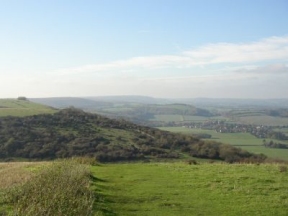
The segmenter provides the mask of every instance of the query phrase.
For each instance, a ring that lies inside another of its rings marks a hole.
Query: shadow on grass
[[[107,191],[112,188],[107,186],[109,185],[103,185],[103,183],[107,183],[108,181],[96,177],[92,175],[90,175],[90,178],[92,182],[93,186],[95,201],[93,205],[93,211],[96,213],[100,213],[101,215],[108,216],[115,216],[119,215],[114,212],[111,208],[109,204],[114,203],[115,198],[106,194]]]
[[[107,182],[107,181],[96,177],[91,174],[90,177],[90,178],[93,183],[98,182]]]

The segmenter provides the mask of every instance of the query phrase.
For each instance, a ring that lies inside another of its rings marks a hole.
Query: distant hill
[[[88,112],[101,114],[113,118],[123,118],[138,124],[150,126],[158,126],[169,125],[173,121],[175,124],[191,122],[197,119],[204,121],[204,119],[208,120],[212,117],[219,116],[218,118],[245,124],[248,122],[246,118],[249,116],[255,116],[259,119],[261,117],[269,119],[270,117],[277,118],[288,118],[288,99],[225,99],[217,98],[165,99],[142,96],[100,96],[98,97],[87,97],[83,98],[69,97],[43,98],[31,98],[30,100],[34,102],[39,103],[60,109],[72,107],[78,108]],[[277,119],[275,119],[276,124],[278,124]]]
[[[288,108],[288,100],[287,98],[281,99],[243,99],[223,98],[189,98],[185,99],[173,99],[177,102],[185,103],[188,104],[192,104],[199,107],[210,107],[208,106],[217,107],[235,107],[239,108],[241,107],[268,108]]]
[[[95,157],[100,161],[144,160],[156,158],[165,158],[169,159],[193,157],[224,160],[228,162],[251,161],[262,161],[266,158],[262,155],[256,155],[229,145],[225,145],[215,142],[204,141],[194,137],[185,135],[177,134],[152,128],[140,126],[123,120],[115,120],[103,117],[99,115],[86,113],[80,110],[72,108],[62,110],[53,114],[45,114],[23,117],[4,117],[0,118],[0,159],[7,160],[10,158],[24,158],[41,160],[77,156],[91,156]]]
[[[105,101],[113,103],[131,103],[148,104],[165,104],[170,103],[172,102],[168,99],[157,98],[146,96],[140,96],[130,95],[124,96],[118,95],[120,96],[107,96],[89,97],[85,97],[88,99],[98,101]]]
[[[137,96],[105,96],[101,97],[77,98],[74,97],[44,98],[32,98],[29,100],[39,103],[61,109],[66,108],[73,107],[81,109],[85,111],[96,113],[115,118],[125,118],[137,123],[145,121],[147,122],[151,119],[154,119],[154,115],[189,115],[204,116],[208,117],[213,115],[210,111],[185,104],[177,103],[168,104],[168,100],[162,99],[156,99],[151,97]]]
[[[207,110],[194,107],[195,106],[184,104],[140,104],[142,105],[116,107],[108,109],[103,109],[101,110],[103,114],[113,117],[123,117],[128,119],[136,123],[139,123],[144,124],[144,122],[148,123],[151,120],[155,120],[155,116],[179,115],[182,116],[203,116],[207,117],[214,116],[212,115],[214,114]]]
[[[47,113],[52,113],[56,112],[56,109],[40,104],[35,103],[30,101],[26,99],[24,100],[20,98],[20,100],[16,99],[0,99],[0,116],[27,116],[40,114]]]
[[[113,104],[109,102],[101,101],[96,101],[88,99],[83,98],[71,97],[52,97],[50,98],[31,98],[28,100],[38,103],[45,104],[45,105],[53,107],[62,109],[63,108],[73,107],[82,109],[87,111],[92,110],[100,109],[100,108],[112,106]]]

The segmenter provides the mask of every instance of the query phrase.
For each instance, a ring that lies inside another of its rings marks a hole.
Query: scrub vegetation
[[[141,126],[122,120],[109,119],[99,115],[87,113],[81,110],[71,108],[69,109],[64,109],[54,114],[46,114],[23,117],[2,117],[0,123],[0,159],[7,161],[16,158],[23,158],[31,160],[43,160],[76,156],[87,156],[94,157],[99,161],[104,162],[161,159],[178,159],[192,157],[221,160],[229,162],[251,161],[258,162],[262,162],[267,158],[263,155],[257,155],[229,145],[225,145],[212,141],[205,141],[195,137],[186,135],[173,133],[153,128]]]
[[[13,215],[38,216],[42,215],[53,216],[58,215],[65,216],[92,215],[94,199],[94,194],[90,188],[90,164],[79,163],[79,161],[69,159],[71,160],[64,160],[47,163],[39,169],[39,163],[29,163],[29,167],[26,163],[6,164],[1,165],[2,171],[1,169],[2,174],[12,168],[18,172],[14,178],[16,182],[11,179],[5,185],[1,184],[0,189],[1,195],[0,204],[2,208],[2,215],[8,214]],[[23,179],[18,173],[22,172],[25,172],[26,179]],[[0,175],[6,178],[7,176]]]

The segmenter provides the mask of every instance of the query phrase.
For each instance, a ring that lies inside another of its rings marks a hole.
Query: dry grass
[[[77,159],[59,160],[52,162],[36,162],[32,163],[26,162],[0,163],[0,215],[15,215],[36,216],[40,215],[55,216],[53,215],[64,216],[92,215],[94,199],[94,193],[90,189],[90,163],[95,162],[90,159],[78,158]]]
[[[34,170],[36,170],[40,167],[41,167],[45,165],[50,162],[9,162],[5,163],[0,163],[0,190],[2,189],[6,189],[11,187],[23,184],[29,180],[35,174]]]

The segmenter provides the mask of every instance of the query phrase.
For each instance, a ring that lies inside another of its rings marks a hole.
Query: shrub
[[[195,160],[191,159],[186,162],[190,165],[197,165],[199,163]]]
[[[92,165],[94,166],[99,165],[99,164],[95,157],[73,157],[72,160],[79,163],[79,164]]]

